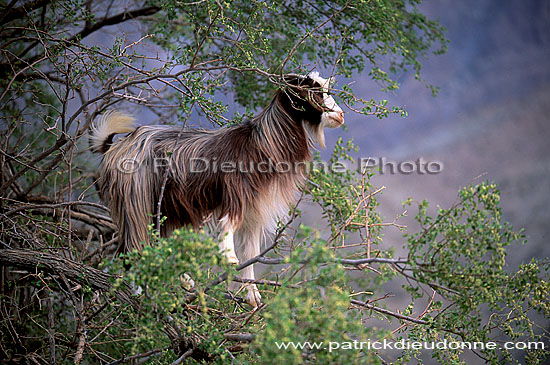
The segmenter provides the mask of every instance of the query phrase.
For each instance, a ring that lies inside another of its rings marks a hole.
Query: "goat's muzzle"
[[[343,111],[332,111],[327,113],[329,123],[327,126],[330,128],[335,128],[339,127],[344,124],[344,115]]]

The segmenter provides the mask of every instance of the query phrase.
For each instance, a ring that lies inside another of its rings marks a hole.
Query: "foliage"
[[[20,2],[3,0],[0,21],[2,40],[0,63],[1,142],[0,153],[0,255],[9,248],[32,253],[39,263],[11,258],[2,261],[0,357],[12,362],[149,362],[280,363],[385,363],[387,354],[384,350],[345,348],[351,344],[385,340],[458,341],[548,341],[548,337],[535,323],[549,320],[548,264],[533,261],[516,268],[506,267],[506,252],[523,238],[501,219],[498,187],[488,182],[462,189],[454,205],[431,216],[428,202],[407,201],[406,205],[418,204],[418,230],[411,226],[404,237],[407,258],[396,258],[383,239],[386,229],[405,229],[395,221],[387,222],[379,215],[377,197],[384,190],[375,184],[375,171],[326,168],[342,162],[354,167],[352,153],[357,151],[353,142],[339,139],[327,164],[317,155],[299,203],[309,198],[323,216],[318,228],[299,224],[303,205],[294,206],[289,222],[280,222],[270,249],[261,257],[259,285],[265,304],[253,312],[241,301],[242,294],[226,291],[230,281],[239,282],[239,271],[221,259],[215,242],[207,233],[181,229],[168,238],[160,238],[151,226],[152,245],[141,252],[115,256],[116,230],[95,188],[97,161],[88,150],[85,135],[92,121],[108,108],[126,108],[153,123],[216,127],[240,122],[264,106],[287,72],[304,73],[316,69],[338,77],[338,89],[331,90],[341,104],[362,115],[383,118],[391,114],[407,115],[403,109],[384,100],[363,100],[353,94],[352,83],[344,84],[352,75],[365,75],[384,90],[396,90],[399,73],[412,72],[421,81],[421,58],[446,51],[443,28],[418,11],[419,0],[277,1],[207,0],[192,1],[160,0],[118,2],[95,0],[53,0]],[[546,351],[511,351],[500,349],[476,350],[475,355],[491,363],[518,361],[543,362]],[[392,282],[405,283],[400,296],[410,295],[411,304],[403,310],[391,307],[385,287]],[[429,353],[441,363],[460,363],[469,350],[435,349]],[[113,281],[94,283],[83,271],[69,277],[81,265],[104,270]],[[45,251],[63,257],[65,266],[53,267],[38,260]],[[406,363],[422,355],[418,349],[404,349],[396,362]],[[309,342],[310,347],[280,349],[284,341]],[[339,350],[326,349],[330,342],[339,343]]]

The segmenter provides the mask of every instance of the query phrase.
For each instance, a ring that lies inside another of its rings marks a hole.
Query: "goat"
[[[139,250],[148,243],[148,225],[156,213],[165,173],[155,168],[155,160],[170,160],[160,213],[167,218],[161,228],[161,236],[169,236],[174,229],[186,225],[199,229],[208,221],[217,223],[220,233],[220,251],[224,253],[230,263],[239,264],[233,242],[237,242],[241,260],[245,261],[260,254],[260,242],[265,233],[273,230],[277,218],[287,213],[290,204],[295,201],[295,192],[305,182],[305,168],[312,157],[310,151],[315,141],[324,147],[324,127],[335,128],[345,123],[342,110],[328,93],[330,81],[320,77],[316,71],[304,76],[292,74],[283,76],[285,87],[276,91],[269,105],[256,116],[238,125],[211,130],[185,129],[175,126],[133,126],[133,118],[121,112],[106,112],[91,129],[90,140],[93,151],[104,153],[99,172],[100,194],[110,209],[113,220],[118,227],[119,251]],[[254,307],[260,304],[261,296],[255,284],[246,284],[247,290],[245,300]],[[243,269],[243,278],[254,280],[254,269],[252,265]],[[129,132],[127,136],[113,142],[114,135]]]

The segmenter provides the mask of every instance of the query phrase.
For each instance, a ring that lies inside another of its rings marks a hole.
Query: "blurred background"
[[[404,106],[409,117],[392,116],[382,120],[350,113],[346,115],[347,132],[327,130],[327,150],[322,153],[325,158],[339,135],[353,139],[361,148],[356,158],[384,158],[394,162],[414,161],[421,157],[426,161],[440,161],[443,168],[439,174],[390,174],[389,169],[373,178],[374,185],[387,187],[380,199],[382,214],[390,221],[403,210],[401,203],[409,197],[418,200],[428,199],[434,209],[439,205],[447,209],[455,199],[458,189],[472,182],[493,181],[499,184],[504,219],[517,229],[524,228],[528,245],[515,247],[509,252],[508,261],[511,267],[535,257],[541,258],[550,256],[550,127],[550,1],[499,0],[465,1],[438,0],[422,2],[420,10],[432,19],[438,19],[447,29],[449,44],[448,52],[442,56],[433,56],[423,61],[422,78],[441,89],[437,97],[433,97],[430,90],[415,79],[413,71],[399,76],[400,89],[392,93],[385,93],[365,75],[355,75],[353,89],[362,98],[388,99],[390,105]],[[402,232],[388,228],[384,243],[396,248],[398,254],[403,244]],[[413,220],[417,210],[413,209],[400,222],[415,231]]]

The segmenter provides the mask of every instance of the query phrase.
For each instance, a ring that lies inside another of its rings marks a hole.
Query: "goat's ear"
[[[315,109],[321,112],[325,112],[323,97],[321,93],[314,91],[309,85],[306,84],[293,88],[292,93],[303,102],[309,104]]]
[[[321,87],[309,75],[305,76],[293,74],[288,74],[284,76],[284,81],[290,86],[287,91],[287,94],[293,99],[299,99],[294,101],[295,105],[302,105],[306,103],[312,106],[313,108],[322,112],[324,111],[324,101],[321,93],[317,92]]]
[[[303,76],[295,74],[286,74],[288,75],[284,75],[283,80],[286,83],[290,85],[297,86],[301,85],[303,82],[305,78]]]
[[[314,108],[321,112],[325,112],[326,108],[324,104],[324,99],[321,93],[315,92],[309,92],[309,96],[310,98],[308,101]]]
[[[301,100],[307,101],[309,102],[312,96],[310,90],[310,88],[305,84],[293,88],[293,90]]]

